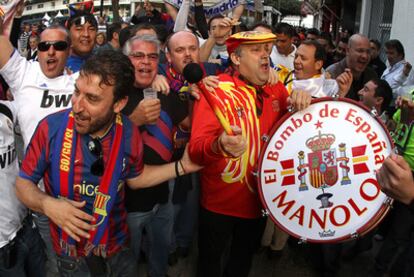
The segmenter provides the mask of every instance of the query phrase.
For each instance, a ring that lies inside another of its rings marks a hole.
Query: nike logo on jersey
[[[58,108],[61,107],[67,107],[70,103],[72,95],[73,94],[63,94],[51,95],[49,94],[49,90],[45,90],[42,98],[40,107],[43,108],[48,108],[53,106]]]

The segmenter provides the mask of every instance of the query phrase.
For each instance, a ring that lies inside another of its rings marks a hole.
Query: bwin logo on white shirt
[[[58,108],[61,107],[67,107],[70,103],[72,95],[73,94],[61,94],[51,95],[49,94],[49,90],[45,90],[43,94],[40,107],[43,108],[48,108],[52,106],[53,105]]]

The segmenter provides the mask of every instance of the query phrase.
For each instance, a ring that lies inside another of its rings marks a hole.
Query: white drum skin
[[[386,214],[392,200],[381,192],[375,176],[375,170],[380,168],[385,159],[393,150],[394,145],[382,122],[367,109],[355,101],[347,99],[320,98],[316,100],[305,110],[285,115],[277,124],[262,151],[259,168],[259,190],[262,202],[269,215],[278,226],[291,235],[305,241],[319,243],[330,243],[343,241],[360,236],[374,228]]]

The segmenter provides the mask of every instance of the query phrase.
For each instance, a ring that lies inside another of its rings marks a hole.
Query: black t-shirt
[[[379,78],[381,77],[386,68],[386,66],[378,56],[376,59],[372,60],[371,61],[369,65],[372,69],[374,69],[377,74]]]
[[[150,165],[160,165],[168,163],[172,161],[173,145],[173,127],[178,125],[188,114],[188,106],[183,104],[176,93],[171,92],[167,95],[157,93],[161,103],[161,116],[155,125],[144,125],[139,127],[141,133],[143,137],[144,147],[144,163]],[[151,210],[157,202],[162,204],[167,202],[169,193],[168,182],[164,182],[156,186],[150,188],[134,190],[127,187],[126,192],[126,205],[128,212],[145,212]],[[136,89],[129,97],[128,103],[122,112],[127,115],[131,114],[140,101],[143,100],[143,93],[141,89]]]

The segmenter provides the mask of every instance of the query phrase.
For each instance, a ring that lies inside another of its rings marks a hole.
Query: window
[[[69,0],[63,0],[62,3],[64,4],[68,4],[69,2]]]
[[[27,6],[26,9],[27,11],[32,10],[32,6]]]
[[[37,7],[37,8],[41,9],[39,8],[43,8],[44,5],[42,4],[38,4]]]

